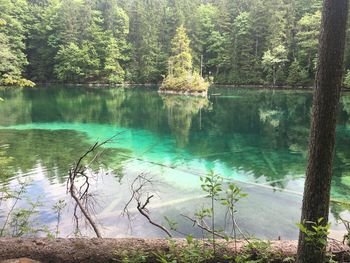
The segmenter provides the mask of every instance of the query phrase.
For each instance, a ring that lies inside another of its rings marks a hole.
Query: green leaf
[[[186,235],[186,240],[188,244],[191,244],[193,241],[193,236],[192,235],[188,235],[187,237]]]

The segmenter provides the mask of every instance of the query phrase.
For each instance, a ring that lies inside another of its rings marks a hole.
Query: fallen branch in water
[[[179,214],[183,217],[193,222],[193,226],[197,226],[201,229],[207,232],[223,239],[225,238],[225,236],[219,233],[215,232],[206,224],[204,220],[203,219],[203,223],[201,223],[196,219],[195,219],[183,214]]]
[[[92,228],[98,238],[102,237],[99,229],[93,217],[94,215],[94,207],[93,203],[94,195],[89,192],[90,188],[90,184],[89,180],[90,178],[88,174],[90,165],[94,162],[101,153],[102,152],[97,152],[92,158],[90,162],[86,165],[83,164],[84,159],[88,156],[93,153],[99,148],[114,139],[118,135],[116,135],[100,143],[97,142],[80,157],[77,162],[69,171],[69,175],[67,181],[67,193],[69,193],[75,202],[74,211],[74,215],[76,230],[79,231],[79,223],[78,208],[88,223]],[[76,178],[83,178],[83,183],[79,186],[76,185]]]
[[[154,196],[154,195],[149,193],[145,188],[149,185],[153,184],[152,179],[148,178],[146,174],[139,174],[133,181],[131,185],[131,189],[132,195],[128,202],[126,204],[123,210],[123,214],[128,216],[129,220],[130,219],[130,215],[128,209],[131,204],[133,200],[136,201],[136,207],[139,213],[147,219],[149,223],[165,232],[169,237],[172,237],[172,235],[168,229],[154,221],[150,218],[149,211],[146,206],[149,205],[151,200]],[[141,201],[144,199],[144,195],[146,195],[146,201]]]
[[[347,232],[348,233],[344,234],[343,241],[342,240],[343,244],[345,244],[345,241],[348,241],[348,245],[350,241],[350,221],[344,219],[340,217],[339,218],[345,227]]]

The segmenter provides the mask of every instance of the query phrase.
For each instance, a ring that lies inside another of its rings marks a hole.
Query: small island
[[[207,93],[209,85],[198,72],[193,72],[192,58],[189,38],[186,33],[186,29],[182,25],[177,28],[175,36],[172,41],[172,51],[173,55],[169,58],[168,63],[168,75],[165,77],[159,90],[160,93],[168,93],[189,95],[200,96],[207,96]]]

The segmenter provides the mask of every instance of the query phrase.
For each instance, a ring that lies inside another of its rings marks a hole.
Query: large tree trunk
[[[332,166],[334,151],[336,122],[342,79],[342,72],[348,8],[348,0],[324,0],[319,52],[318,57],[318,67],[316,77],[316,85],[314,93],[313,106],[313,117],[312,121],[309,145],[309,158],[305,184],[301,219],[301,223],[308,221],[316,222],[320,218],[324,218],[323,224],[326,224],[328,220],[330,193],[332,173]],[[309,245],[305,240],[305,235],[300,232],[299,239],[298,254],[297,263],[324,262],[325,256],[325,249],[320,251]],[[305,225],[310,229],[310,224]]]
[[[54,239],[50,238],[0,238],[0,263],[4,260],[18,258],[27,257],[45,263],[95,263],[118,262],[141,262],[140,255],[148,255],[144,262],[151,263],[160,262],[156,254],[169,254],[170,245],[174,250],[174,246],[167,239],[154,239],[124,238],[120,239],[102,238],[95,238],[91,239],[87,238],[76,239],[58,238]],[[233,257],[242,253],[246,253],[246,248],[247,242],[240,240],[236,243],[232,241],[217,240],[218,245],[217,248],[218,252],[212,259],[204,261],[207,263],[226,262],[225,255]],[[269,258],[272,262],[281,262],[281,258],[292,257],[296,256],[296,247],[297,245],[295,241],[271,241],[271,248]],[[349,262],[350,258],[350,252],[345,245],[333,242],[329,247],[334,253],[335,259],[341,262]],[[173,239],[176,243],[175,249],[177,255],[181,254],[180,250],[187,246],[187,241],[184,239]],[[201,240],[205,243],[203,247],[209,250],[210,246],[210,242]],[[127,255],[129,255],[129,261],[125,260]],[[28,263],[31,261],[19,261]],[[135,261],[137,257],[140,261]]]

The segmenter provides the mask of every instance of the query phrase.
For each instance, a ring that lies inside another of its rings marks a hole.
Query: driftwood
[[[103,239],[99,238],[85,239],[64,239],[60,238],[56,239],[44,238],[0,238],[0,262],[4,260],[24,257],[43,262],[92,262],[96,263],[103,262],[120,262],[126,251],[130,252],[147,253],[149,256],[147,262],[157,262],[154,253],[161,252],[167,253],[169,248],[167,239],[138,239],[134,238],[116,239]],[[292,257],[296,255],[297,241],[271,241],[271,250],[279,256],[282,252],[285,257]],[[339,262],[350,262],[350,248],[338,242],[330,242],[330,248]],[[247,243],[244,241],[237,241],[237,252],[235,252],[235,246],[233,241],[228,243],[224,241],[217,241],[224,243],[223,249],[217,253],[218,257],[223,254],[234,255],[241,252],[243,247]],[[173,239],[181,246],[186,244],[185,239]],[[216,258],[211,262],[216,262],[221,258]]]
[[[148,192],[147,186],[151,185],[152,187],[153,183],[152,178],[148,178],[146,174],[139,174],[133,181],[131,185],[131,189],[132,195],[128,202],[126,204],[123,210],[123,215],[127,215],[130,221],[129,207],[134,200],[137,203],[136,207],[139,213],[147,219],[149,223],[165,232],[169,236],[167,237],[172,237],[170,231],[165,227],[151,219],[150,215],[150,211],[148,210],[147,205],[149,205],[151,200],[155,195]],[[148,197],[144,197],[145,194]],[[141,200],[145,198],[145,201]]]
[[[89,224],[95,233],[98,238],[102,238],[98,225],[94,218],[94,195],[89,192],[90,188],[90,178],[88,174],[91,173],[90,165],[101,155],[101,152],[95,152],[100,148],[107,143],[113,140],[118,134],[117,134],[112,137],[100,143],[97,142],[81,156],[73,167],[69,170],[66,188],[67,188],[67,191],[73,199],[75,203],[73,217],[74,215],[76,231],[79,232],[80,230],[79,221],[78,208],[88,224]],[[84,164],[85,159],[91,154],[94,154],[92,158],[88,164]],[[77,186],[76,179],[82,178],[82,183]]]
[[[90,185],[89,181],[89,177],[87,174],[88,167],[82,164],[83,160],[91,153],[92,153],[99,147],[105,143],[100,144],[96,143],[85,153],[81,156],[75,166],[69,170],[69,176],[67,182],[67,193],[69,193],[75,202],[74,211],[74,216],[76,225],[76,229],[79,230],[79,218],[77,213],[79,208],[81,212],[94,231],[97,237],[100,238],[102,237],[98,227],[91,213],[89,207],[92,196],[89,192]],[[79,177],[83,177],[84,181],[81,186],[76,186],[75,180]],[[94,160],[97,155],[92,159]]]

